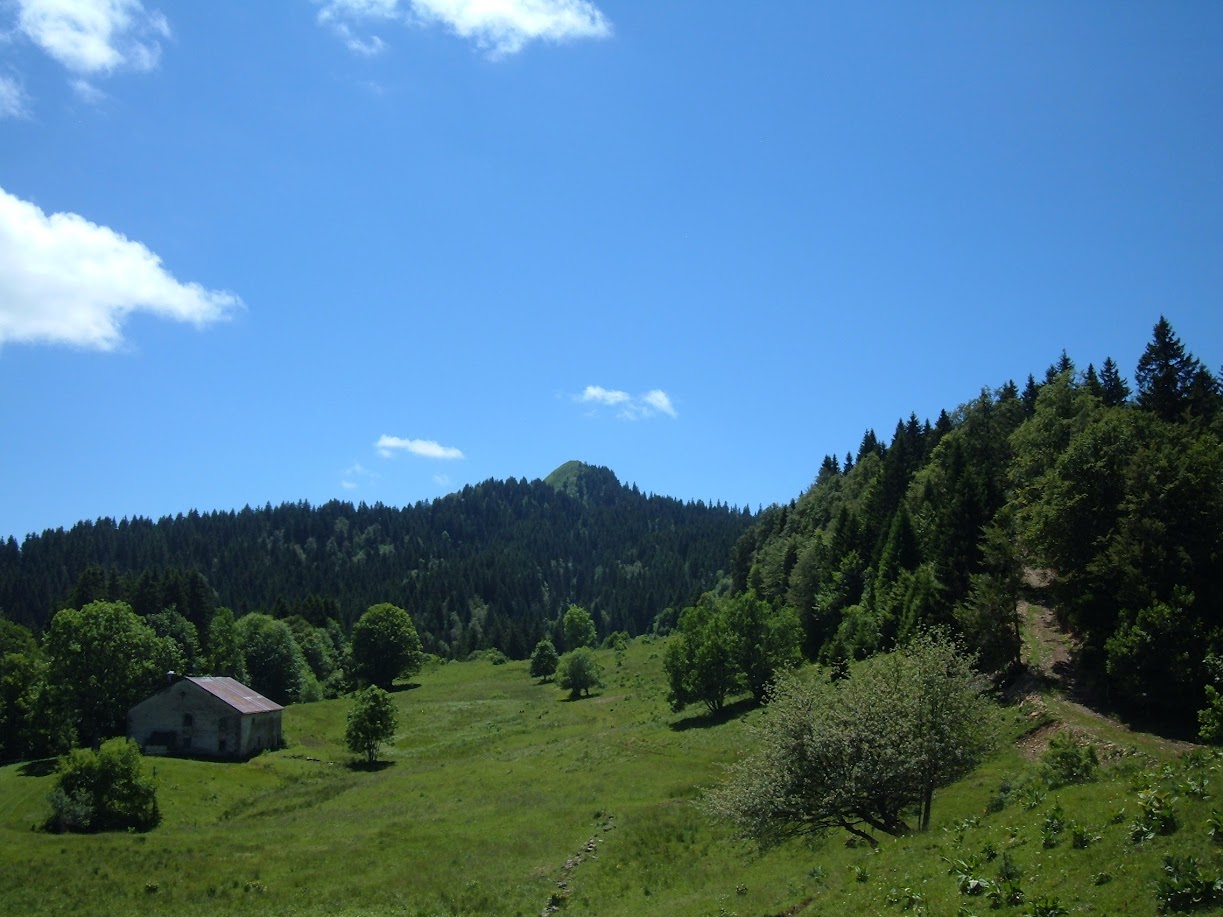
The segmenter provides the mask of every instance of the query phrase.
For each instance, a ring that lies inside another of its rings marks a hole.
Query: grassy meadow
[[[765,915],[923,914],[1044,913],[1035,907],[1061,905],[1065,913],[1155,914],[1165,854],[1194,855],[1201,871],[1214,876],[1223,860],[1208,828],[1223,784],[1214,754],[1192,752],[1110,725],[1050,695],[1002,708],[999,751],[971,776],[937,794],[930,833],[882,841],[877,852],[834,835],[811,844],[797,843],[763,854],[737,843],[691,803],[750,742],[751,726],[764,712],[741,706],[722,722],[708,724],[694,709],[673,715],[666,705],[659,642],[636,641],[618,666],[612,652],[600,652],[607,685],[580,701],[528,677],[526,663],[469,662],[432,665],[396,694],[401,726],[379,769],[357,769],[343,744],[347,699],[291,707],[284,714],[287,748],[238,764],[153,758],[164,822],[149,834],[53,835],[40,831],[52,778],[38,764],[0,768],[0,914],[273,914],[538,915],[551,907],[570,914]],[[1041,749],[1059,728],[1097,741],[1102,765],[1096,781],[1052,790],[1038,779]],[[1176,830],[1134,843],[1134,822],[1149,816],[1153,798],[1171,811]]]

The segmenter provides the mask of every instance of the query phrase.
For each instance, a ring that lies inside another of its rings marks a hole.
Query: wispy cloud
[[[6,76],[0,76],[0,118],[23,118],[28,116],[29,112],[25,93],[20,83],[14,78]]]
[[[168,20],[159,12],[146,10],[140,0],[17,0],[17,30],[70,71],[79,75],[105,75],[118,69],[151,70],[157,66],[161,51],[160,41],[171,36]]]
[[[594,402],[610,406],[620,405],[632,401],[631,397],[627,392],[616,390],[609,390],[599,386],[587,386],[577,400],[584,402]]]
[[[674,418],[677,417],[677,413],[669,397],[664,391],[656,389],[646,393],[642,398],[643,402],[655,410]]]
[[[340,485],[343,489],[351,491],[359,488],[361,480],[372,479],[377,479],[380,475],[369,470],[359,463],[355,463],[342,471]]]
[[[396,22],[423,26],[440,25],[474,44],[494,58],[516,53],[533,40],[559,41],[604,38],[612,34],[611,24],[591,0],[323,0],[318,20],[337,32],[349,48],[358,53],[367,53],[365,47],[385,47],[379,36],[358,40],[354,28],[369,28],[378,23]]]
[[[64,344],[110,352],[122,343],[122,323],[131,313],[142,312],[200,327],[226,318],[243,305],[234,293],[206,289],[198,283],[181,283],[164,268],[160,258],[144,245],[74,213],[44,213],[37,205],[20,199],[0,188],[0,346],[7,342]]]
[[[89,81],[84,79],[78,78],[70,81],[70,84],[77,95],[81,100],[89,104],[96,104],[106,98],[106,93]]]
[[[661,413],[676,419],[678,414],[669,396],[662,389],[655,389],[638,396],[634,396],[622,390],[608,389],[601,386],[589,385],[579,394],[572,397],[579,403],[590,404],[596,406],[592,413],[597,413],[598,405],[616,409],[616,417],[625,420],[638,420],[654,416]]]
[[[375,448],[379,455],[385,458],[392,458],[396,452],[406,452],[422,457],[445,460],[463,459],[464,455],[460,449],[454,447],[444,446],[435,441],[418,439],[409,439],[383,434],[375,444]]]

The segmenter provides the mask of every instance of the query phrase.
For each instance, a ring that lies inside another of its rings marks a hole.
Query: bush
[[[45,826],[52,831],[90,832],[131,829],[143,831],[156,827],[161,818],[153,780],[144,775],[139,746],[130,739],[116,738],[102,744],[99,750],[76,749],[60,759],[55,786],[48,797],[53,811]]]
[[[1223,879],[1203,871],[1194,856],[1166,855],[1164,859],[1162,873],[1156,884],[1156,897],[1159,911],[1185,911],[1213,906],[1223,895]]]
[[[1069,733],[1063,732],[1053,736],[1048,749],[1042,757],[1044,778],[1051,788],[1087,782],[1094,780],[1098,769],[1098,759],[1094,745],[1082,745]]]

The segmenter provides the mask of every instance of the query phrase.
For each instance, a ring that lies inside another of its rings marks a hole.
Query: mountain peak
[[[563,463],[545,478],[545,483],[557,490],[580,499],[588,499],[620,490],[622,486],[615,474],[608,467],[592,465],[576,460]]]

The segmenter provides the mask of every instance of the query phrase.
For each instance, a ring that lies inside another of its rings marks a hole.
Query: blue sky
[[[295,500],[411,503],[491,477],[541,477],[569,458],[605,465],[646,492],[755,506],[796,497],[813,479],[823,454],[855,451],[867,426],[886,436],[910,410],[930,419],[988,387],[1038,374],[1065,349],[1082,366],[1112,356],[1129,378],[1161,312],[1212,371],[1223,361],[1223,5],[1208,3],[843,4],[539,0],[297,0],[176,4],[114,0],[0,0],[0,538],[103,516],[152,516]]]

